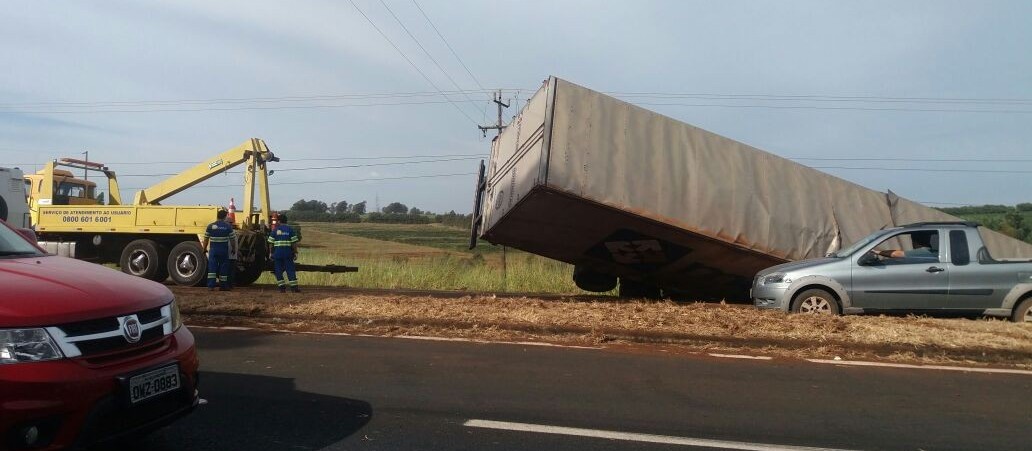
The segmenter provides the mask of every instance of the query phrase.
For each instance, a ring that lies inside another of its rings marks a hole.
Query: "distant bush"
[[[304,211],[290,210],[286,212],[289,222],[305,221],[310,222],[330,222],[353,223],[357,223],[361,222],[361,215],[354,213],[345,213],[333,214],[324,212]]]
[[[428,224],[432,222],[429,217],[422,215],[414,215],[395,213],[387,213],[373,212],[368,214],[363,218],[363,222],[376,223],[399,224]]]
[[[948,214],[959,216],[975,214],[1001,214],[1010,212],[1014,210],[1014,207],[1002,205],[982,205],[980,206],[970,206],[956,207],[940,208],[940,210]]]

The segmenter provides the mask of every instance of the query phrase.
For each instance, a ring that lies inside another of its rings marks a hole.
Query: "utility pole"
[[[485,137],[488,130],[496,130],[497,132],[496,139],[506,127],[503,122],[503,108],[508,108],[511,104],[502,102],[502,91],[498,90],[493,97],[492,101],[497,105],[497,122],[495,125],[487,126],[477,126]],[[507,291],[507,269],[506,248],[503,244],[502,249],[502,255],[501,259],[503,278],[503,289]]]
[[[501,90],[497,90],[492,100],[497,106],[497,121],[496,125],[484,126],[478,126],[485,138],[487,130],[497,130],[497,134],[500,135],[502,131],[506,126],[503,123],[503,108],[508,108],[510,104],[502,102],[502,94]]]
[[[89,161],[88,156],[89,152],[84,150],[83,154],[85,155],[84,160],[84,161],[88,163]],[[88,171],[84,166],[84,181],[88,181]]]

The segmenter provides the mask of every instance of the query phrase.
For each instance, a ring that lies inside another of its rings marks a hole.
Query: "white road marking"
[[[708,355],[713,357],[724,358],[742,359],[761,360],[771,360],[774,358],[767,356],[757,356],[745,355],[725,354],[709,353]]]
[[[829,360],[825,359],[805,359],[809,362],[823,364],[861,366],[898,368],[953,371],[1006,374],[1032,375],[1032,371],[1028,370],[967,367],[944,366],[938,365],[921,365],[894,363],[870,362],[864,361]]]
[[[719,440],[621,432],[534,424],[472,419],[465,422],[464,426],[471,427],[526,432],[563,435],[651,443],[753,451],[846,451],[829,448],[820,448]]]

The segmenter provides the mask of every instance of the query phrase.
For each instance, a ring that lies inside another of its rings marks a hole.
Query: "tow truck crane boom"
[[[227,171],[246,162],[244,182],[245,193],[243,211],[247,213],[244,219],[245,224],[262,223],[268,224],[270,208],[267,162],[275,162],[279,161],[262,140],[257,138],[253,138],[238,146],[210,158],[178,174],[137,192],[134,198],[134,205],[158,205],[165,199]],[[254,209],[254,187],[258,184],[260,208],[258,221],[254,221],[250,216]]]

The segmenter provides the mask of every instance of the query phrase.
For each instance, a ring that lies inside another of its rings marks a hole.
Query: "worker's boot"
[[[297,286],[292,286],[291,289],[292,292],[295,293],[300,293],[301,291],[299,287]]]
[[[282,293],[286,293],[286,287],[284,286],[279,286],[278,289],[279,292]]]

